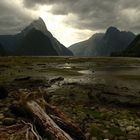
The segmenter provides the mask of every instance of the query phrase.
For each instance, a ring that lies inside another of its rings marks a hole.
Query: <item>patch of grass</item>
[[[86,114],[88,114],[92,116],[96,119],[102,119],[102,116],[100,112],[95,110],[91,110],[90,108],[79,108],[79,111],[81,111],[85,113]]]
[[[124,134],[119,127],[111,127],[110,129],[109,127],[109,132],[114,135],[117,136],[123,136]]]
[[[27,64],[34,63],[60,63],[58,64],[67,63],[76,63],[93,62],[99,64],[125,64],[123,65],[130,64],[138,64],[140,63],[140,59],[136,58],[127,58],[111,57],[33,57],[29,56],[25,57],[21,56],[17,57],[16,56],[12,56],[10,57],[0,57],[0,64],[13,64],[11,65],[18,64],[23,65],[29,63]]]
[[[103,138],[103,133],[102,129],[97,126],[96,124],[92,124],[89,129],[89,131],[91,135],[96,137],[100,140],[104,139]]]

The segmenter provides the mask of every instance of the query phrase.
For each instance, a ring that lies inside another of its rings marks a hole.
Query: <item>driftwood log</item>
[[[25,124],[32,124],[32,126],[38,130],[34,132],[37,132],[39,139],[39,133],[42,137],[43,138],[48,138],[52,140],[86,140],[85,136],[84,135],[78,126],[57,107],[52,105],[45,101],[44,97],[45,96],[41,94],[41,96],[36,97],[37,94],[33,95],[33,94],[29,92],[24,95],[22,92],[19,97],[19,101],[15,102],[10,108],[13,113],[17,116],[22,117],[27,122],[29,122]],[[27,140],[29,139],[24,139]]]
[[[58,125],[69,134],[73,137],[78,140],[84,140],[86,139],[84,135],[78,126],[70,119],[58,108],[47,103],[45,103],[46,112],[52,115],[49,116],[54,120],[54,122]]]
[[[18,103],[11,106],[11,109],[16,115],[20,115],[20,117],[23,117],[29,120],[37,127],[35,128],[39,128],[43,134],[43,136],[44,136],[52,140],[84,140],[86,139],[84,135],[78,126],[64,114],[61,110],[56,107],[51,105],[48,103],[42,98],[37,98],[39,99],[30,100],[26,100],[18,102]]]
[[[44,132],[49,135],[50,139],[55,140],[73,140],[70,136],[57,125],[45,112],[37,102],[33,101],[28,101],[26,105],[25,104],[25,108],[32,116],[37,122],[42,129],[43,127]]]

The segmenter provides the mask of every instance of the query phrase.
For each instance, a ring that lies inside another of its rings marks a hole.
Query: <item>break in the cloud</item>
[[[42,5],[46,4],[47,5],[52,5],[50,12],[56,15],[65,15],[65,18],[63,22],[67,25],[72,26],[75,28],[84,29],[88,29],[96,31],[97,30],[105,30],[108,26],[113,25],[125,30],[131,30],[135,32],[140,32],[140,5],[140,1],[138,0],[103,0],[53,0],[39,0],[41,1],[35,0],[24,0],[24,3],[26,7],[31,6],[33,7],[40,4]]]
[[[86,39],[92,34],[99,31],[104,31],[110,26],[115,26],[122,30],[128,30],[132,31],[136,33],[140,33],[140,4],[139,0],[9,0],[0,0],[0,33],[3,32],[17,31],[25,26],[29,22],[34,18],[39,15],[45,20],[48,28],[54,35],[57,38],[66,45],[69,45],[75,42]],[[12,7],[11,5],[12,2]]]

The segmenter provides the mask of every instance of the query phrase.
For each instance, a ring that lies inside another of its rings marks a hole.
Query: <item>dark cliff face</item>
[[[63,45],[55,38],[53,36],[51,33],[52,32],[49,32],[44,22],[40,17],[39,19],[33,22],[21,32],[24,34],[24,37],[30,30],[35,29],[41,31],[48,39],[49,37],[51,44],[52,42],[52,47],[55,49],[59,56],[72,56],[73,54],[72,52]]]
[[[133,56],[140,57],[140,34],[136,36],[136,37],[130,44],[123,52],[122,55],[127,56]]]
[[[52,44],[49,38],[42,33],[41,31],[35,29],[31,29],[33,30],[30,30],[22,40],[21,43],[21,47],[17,49],[16,53],[18,54],[16,55],[21,55],[42,56],[58,56],[58,54],[55,49],[54,49]]]
[[[9,52],[8,55],[37,55],[62,56],[69,56],[73,55],[71,51],[69,50],[63,45],[55,38],[54,38],[52,34],[48,31],[44,22],[40,17],[38,20],[34,21],[28,26],[18,34],[14,35],[1,35],[0,38],[0,43],[1,41],[5,49]]]
[[[106,32],[104,38],[107,39],[113,39],[117,36],[118,36],[120,32],[117,28],[113,27],[109,27]]]
[[[0,56],[6,55],[6,53],[1,43],[0,44]]]
[[[21,38],[23,37],[21,33],[14,35],[0,35],[0,41],[5,50],[12,53],[13,52],[14,52],[19,45]]]
[[[90,39],[87,40],[73,45],[68,48],[76,55],[83,56],[111,56],[109,55],[113,52],[116,52],[124,50],[128,45],[134,38],[135,36],[134,34],[130,32],[120,31],[117,28],[113,27],[109,27],[106,32],[107,33],[101,33],[93,35]],[[80,50],[80,54],[79,52]]]

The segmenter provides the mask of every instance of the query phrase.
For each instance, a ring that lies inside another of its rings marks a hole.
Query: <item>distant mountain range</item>
[[[114,27],[109,27],[106,32],[107,33],[99,33],[95,34],[90,38],[89,39],[75,44],[69,47],[69,48],[73,53],[76,56],[110,56],[112,52],[119,52],[125,50],[130,43],[134,40],[135,36],[136,35],[131,32],[121,31]]]
[[[76,56],[140,56],[140,35],[136,36],[131,32],[121,31],[114,27],[109,27],[105,33],[97,33],[95,34],[87,40],[80,42],[70,46],[71,47],[67,48],[63,45],[55,38],[53,36],[48,30],[44,22],[40,17],[39,19],[32,22],[32,23],[19,33],[14,35],[0,35],[0,55],[6,55],[27,56],[72,56],[73,54]]]
[[[1,48],[3,48],[5,51],[5,55],[13,55],[36,56],[72,56],[73,54],[72,52],[63,45],[55,38],[54,38],[52,34],[48,31],[44,22],[40,17],[38,20],[34,21],[22,31],[19,33],[15,35],[0,35],[0,42],[1,46],[0,47],[0,51],[2,52]]]

